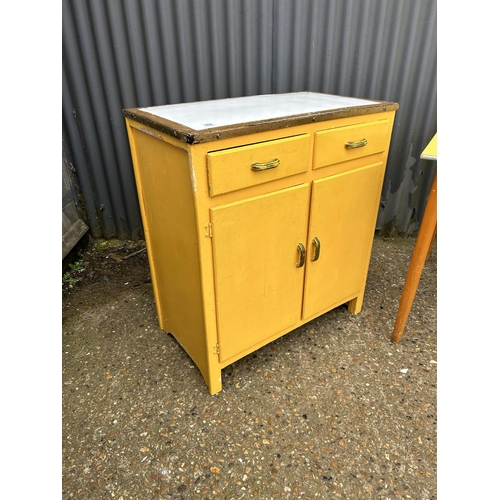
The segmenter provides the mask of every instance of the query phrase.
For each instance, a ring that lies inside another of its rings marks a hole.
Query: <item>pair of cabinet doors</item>
[[[338,306],[364,288],[374,232],[384,167],[382,161],[363,167],[241,201],[210,208],[210,219],[213,225],[212,241],[214,266],[216,309],[221,363],[265,339]]]

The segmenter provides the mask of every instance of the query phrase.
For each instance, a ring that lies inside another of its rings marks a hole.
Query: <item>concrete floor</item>
[[[158,329],[146,253],[136,244],[117,242],[108,246],[91,242],[80,251],[78,269],[68,271],[63,289],[62,488],[63,499],[271,499],[437,499],[436,424],[437,343],[436,326],[436,243],[425,267],[403,339],[397,346],[389,341],[415,240],[375,237],[362,313],[352,316],[343,305],[222,370],[223,391],[211,397],[197,368],[173,338]]]

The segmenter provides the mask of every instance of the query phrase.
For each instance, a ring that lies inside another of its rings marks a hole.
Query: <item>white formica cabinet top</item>
[[[375,104],[379,102],[356,98],[309,92],[299,92],[295,93],[262,95],[223,99],[141,108],[140,110],[196,130],[203,130],[215,127],[221,127],[248,122],[260,122],[284,117],[366,105]]]
[[[127,109],[123,110],[124,116],[181,140],[190,144],[215,140],[261,131],[270,130],[313,122],[330,120],[345,117],[368,114],[398,109],[399,105],[391,102],[371,100],[312,92],[297,92],[293,93],[270,94],[212,100]]]

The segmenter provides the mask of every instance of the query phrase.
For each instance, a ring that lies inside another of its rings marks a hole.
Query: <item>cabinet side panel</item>
[[[172,334],[196,363],[203,372],[207,365],[206,354],[207,350],[204,332],[204,324],[194,198],[187,152],[139,130],[131,128],[135,146],[137,183],[143,211],[143,221],[148,235],[146,240],[155,288],[160,327],[165,331]]]

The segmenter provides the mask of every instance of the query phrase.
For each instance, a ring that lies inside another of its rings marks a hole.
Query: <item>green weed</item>
[[[76,278],[72,277],[69,271],[67,271],[67,272],[63,274],[63,282],[71,287],[77,284],[79,280]],[[71,268],[71,263],[70,266]]]

